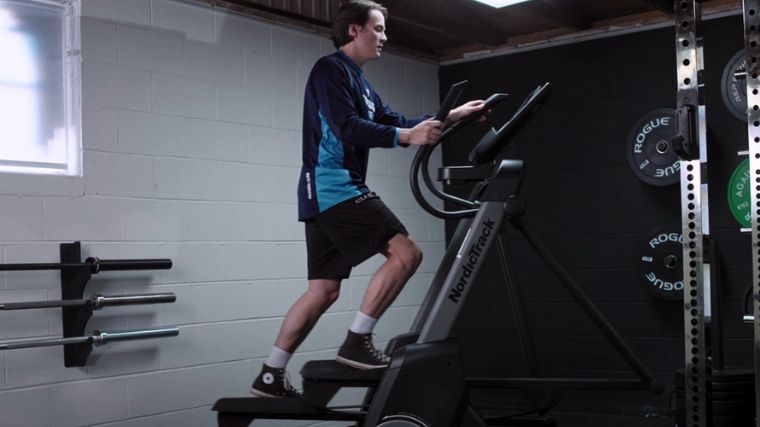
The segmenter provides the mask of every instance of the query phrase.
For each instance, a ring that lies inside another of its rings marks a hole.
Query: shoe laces
[[[366,334],[364,337],[364,344],[365,346],[372,356],[374,358],[384,363],[390,363],[391,358],[382,351],[376,348],[373,343],[373,339],[375,336],[375,334]]]
[[[285,369],[278,369],[278,373],[281,376],[283,384],[283,388],[287,391],[293,392],[299,395],[300,395],[300,392],[291,384],[290,375]]]

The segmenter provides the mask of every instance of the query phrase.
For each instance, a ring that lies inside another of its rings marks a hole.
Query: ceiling
[[[390,48],[439,61],[454,60],[471,56],[478,52],[489,52],[546,42],[554,39],[644,25],[665,23],[673,20],[673,0],[532,0],[499,9],[495,9],[470,0],[378,0],[390,11],[386,25]],[[203,0],[214,5],[323,32],[329,31],[330,23],[342,0]],[[701,0],[703,16],[740,10],[742,6],[741,0]]]

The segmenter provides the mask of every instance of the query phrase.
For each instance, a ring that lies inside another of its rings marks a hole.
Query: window
[[[15,0],[0,0],[0,172],[40,174],[81,175],[81,92],[79,50],[79,1]]]

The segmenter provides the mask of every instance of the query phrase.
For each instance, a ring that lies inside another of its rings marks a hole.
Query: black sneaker
[[[261,373],[257,377],[253,383],[250,392],[255,397],[301,397],[301,395],[291,384],[287,372],[282,368],[273,368],[263,364]]]
[[[338,352],[336,357],[336,361],[356,368],[365,370],[372,369],[381,369],[389,366],[391,358],[381,351],[375,348],[372,339],[372,333],[363,334],[357,333],[349,330],[347,337]]]

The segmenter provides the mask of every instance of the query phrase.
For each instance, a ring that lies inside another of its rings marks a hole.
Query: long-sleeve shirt
[[[303,118],[302,153],[302,165],[298,187],[299,221],[304,221],[344,201],[369,192],[366,182],[369,149],[377,147],[390,148],[398,146],[399,128],[411,128],[428,117],[408,119],[392,110],[383,102],[363,75],[362,69],[340,50],[318,60],[312,69],[306,85]]]

